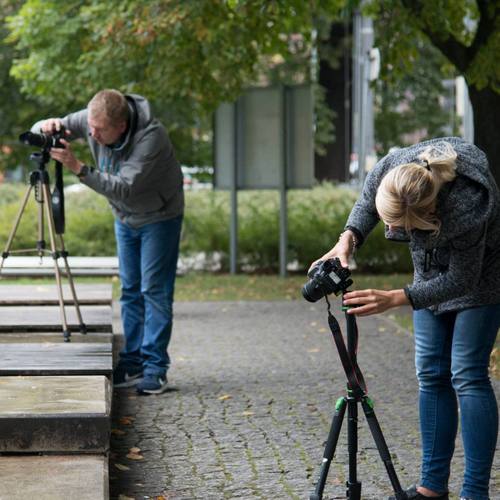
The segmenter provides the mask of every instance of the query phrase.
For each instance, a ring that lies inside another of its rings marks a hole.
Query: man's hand
[[[41,124],[41,132],[45,133],[46,134],[52,134],[60,131],[62,127],[62,123],[60,119],[58,118],[50,118],[46,120]]]
[[[348,314],[354,314],[358,316],[366,316],[383,312],[391,308],[410,304],[403,289],[397,290],[392,290],[388,291],[372,289],[348,292],[343,297],[343,305],[350,306],[356,306],[347,310]]]
[[[53,159],[59,162],[70,170],[75,174],[79,173],[84,163],[77,159],[74,154],[71,148],[71,144],[67,141],[63,139],[59,140],[65,147],[64,149],[60,148],[50,148],[50,154]]]

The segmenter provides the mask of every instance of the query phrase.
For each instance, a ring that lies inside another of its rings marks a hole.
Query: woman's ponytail
[[[422,161],[424,165],[432,174],[439,186],[438,190],[444,183],[452,181],[456,176],[456,162],[457,154],[451,144],[445,141],[432,146],[431,146],[424,150],[424,152],[419,155],[418,159]]]

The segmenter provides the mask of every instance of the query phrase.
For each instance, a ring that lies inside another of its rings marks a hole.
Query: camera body
[[[319,261],[315,267],[308,273],[309,281],[303,286],[302,293],[303,297],[310,302],[315,302],[327,295],[333,293],[336,295],[347,290],[354,282],[350,279],[350,272],[348,268],[342,267],[338,258],[334,258],[323,261]]]
[[[61,143],[61,139],[65,138],[65,128],[61,126],[60,130],[55,132],[51,134],[41,133],[37,134],[30,131],[25,132],[20,135],[19,139],[23,144],[28,145],[39,147],[47,151],[53,148],[59,148],[64,149],[65,146]]]

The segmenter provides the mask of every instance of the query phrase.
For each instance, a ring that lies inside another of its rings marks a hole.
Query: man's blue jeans
[[[488,374],[489,359],[500,324],[500,304],[465,309],[461,311],[436,315],[428,309],[414,311],[414,322],[416,349],[416,365],[420,394],[419,398],[422,445],[422,470],[421,485],[439,493],[447,491],[450,468],[458,425],[458,414],[457,397],[460,410],[461,427],[465,456],[465,473],[461,496],[475,500],[487,500],[490,475],[497,440],[498,424],[498,407]]]
[[[170,364],[170,360],[167,351],[172,331],[174,286],[176,273],[182,216],[134,228],[115,219],[115,231],[117,243],[122,294],[120,301],[125,340],[125,345],[120,354],[120,362],[137,367],[142,365],[145,375],[159,375],[164,377]]]

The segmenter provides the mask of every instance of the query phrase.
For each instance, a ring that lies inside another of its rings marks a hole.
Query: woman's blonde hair
[[[436,234],[439,233],[441,222],[435,214],[436,197],[443,184],[452,181],[456,176],[456,152],[448,142],[444,142],[429,147],[414,161],[407,164],[400,165],[390,170],[384,177],[377,191],[375,202],[380,217],[386,224],[404,228],[407,232],[413,229],[429,230]]]

